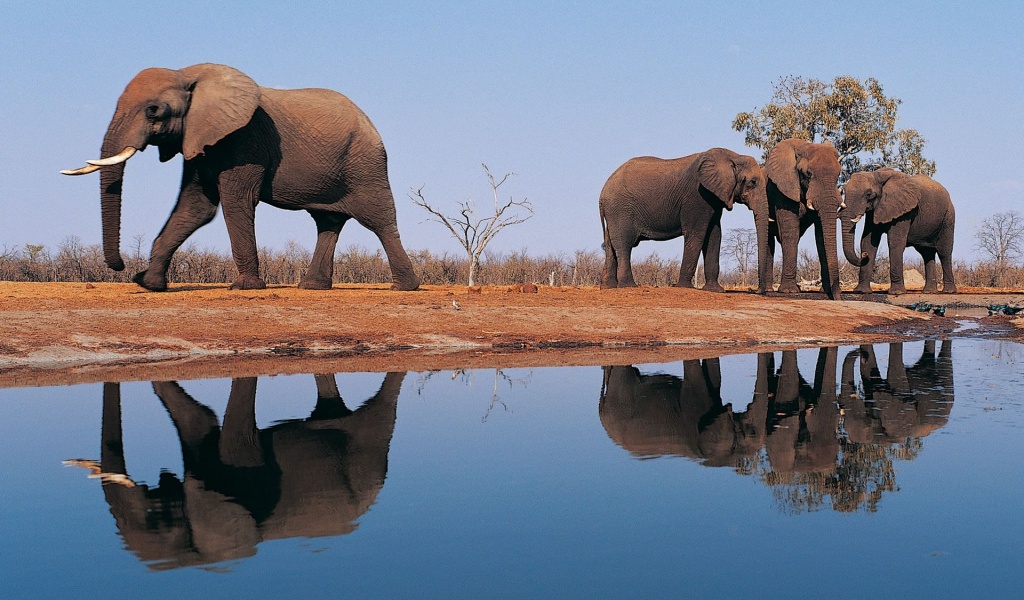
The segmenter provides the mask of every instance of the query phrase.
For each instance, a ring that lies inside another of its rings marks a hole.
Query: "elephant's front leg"
[[[238,276],[229,289],[262,289],[266,287],[264,280],[259,276],[259,264],[254,222],[255,212],[264,171],[263,167],[255,165],[243,165],[221,173],[219,179],[219,187],[224,216],[228,231],[233,256],[238,272]]]
[[[219,456],[222,463],[229,466],[251,468],[265,466],[264,450],[258,430],[255,412],[255,404],[257,377],[232,379],[228,402],[224,413],[222,430],[219,442]]]
[[[796,281],[797,275],[797,257],[800,234],[800,221],[797,209],[786,206],[779,206],[776,210],[776,225],[778,229],[778,235],[782,251],[782,268],[781,279],[778,291],[782,293],[795,293],[800,291]]]
[[[704,290],[714,292],[725,292],[724,288],[720,284],[719,280],[720,268],[720,258],[722,238],[721,222],[717,221],[710,228],[703,247],[705,281]]]
[[[217,206],[217,198],[211,198],[205,192],[194,167],[186,163],[184,170],[182,187],[176,204],[163,228],[153,242],[149,265],[146,270],[138,273],[133,278],[134,282],[151,291],[165,291],[167,287],[167,272],[173,255],[186,239],[200,227],[210,222],[216,214]]]
[[[880,243],[881,233],[868,224],[865,224],[860,243],[862,255],[867,257],[863,260],[858,272],[858,284],[855,290],[856,293],[868,294],[872,293],[871,283],[873,278],[875,267],[877,253]]]
[[[888,293],[890,295],[901,295],[906,293],[904,278],[904,269],[903,256],[906,245],[906,235],[894,226],[887,231],[887,239],[889,252],[890,270],[890,287]]]
[[[349,217],[343,214],[318,211],[309,211],[316,223],[318,234],[316,245],[309,267],[297,287],[304,289],[328,290],[332,288],[334,264],[334,255],[339,234]]]
[[[704,246],[704,240],[699,236],[693,233],[684,235],[684,246],[679,278],[676,284],[677,287],[688,288],[694,288],[693,282],[696,272],[696,270],[701,251]]]

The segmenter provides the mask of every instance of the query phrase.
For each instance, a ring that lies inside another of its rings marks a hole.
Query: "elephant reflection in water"
[[[667,374],[643,375],[632,366],[605,367],[603,389],[599,409],[601,421],[611,439],[634,455],[643,458],[670,455],[688,457],[708,466],[731,466],[741,473],[756,476],[772,488],[782,507],[789,511],[812,510],[822,505],[828,496],[837,511],[874,510],[883,492],[896,490],[891,458],[914,458],[917,439],[944,425],[951,406],[953,391],[949,342],[945,342],[937,361],[934,357],[934,342],[928,342],[921,360],[908,369],[902,366],[902,344],[891,344],[888,380],[879,378],[871,345],[854,351],[844,360],[842,396],[836,396],[837,348],[819,348],[813,383],[807,383],[799,373],[796,351],[784,351],[777,371],[774,353],[759,353],[756,380],[752,401],[740,414],[721,398],[721,373],[718,359],[684,361],[682,378]],[[852,387],[852,365],[861,354],[865,396],[859,396]]]
[[[397,400],[405,373],[387,373],[379,392],[354,412],[345,407],[333,375],[315,375],[318,399],[309,419],[283,421],[263,430],[257,428],[255,414],[256,378],[233,379],[222,427],[211,409],[194,400],[175,382],[153,382],[153,387],[177,428],[184,459],[184,481],[164,470],[156,487],[135,484],[127,476],[122,441],[119,384],[104,384],[100,472],[104,493],[126,546],[151,568],[158,570],[219,562],[251,556],[260,541],[283,538],[345,535],[356,528],[355,520],[370,508],[385,480],[389,447],[395,423]]]
[[[604,385],[599,410],[602,423],[612,439],[635,456],[644,457],[675,455],[696,459],[709,466],[740,466],[765,446],[773,463],[787,470],[813,468],[834,463],[837,444],[835,433],[835,384],[836,348],[822,348],[819,357],[817,385],[811,387],[798,377],[795,351],[784,352],[780,370],[775,373],[773,353],[758,354],[758,371],[753,400],[744,413],[734,413],[731,403],[723,403],[720,393],[721,373],[718,358],[683,361],[683,378],[665,374],[643,375],[633,366],[604,367]],[[831,381],[823,379],[831,371]],[[832,390],[830,398],[822,390]]]
[[[881,378],[872,345],[865,345],[848,353],[843,361],[840,403],[844,411],[844,430],[852,442],[901,442],[908,438],[921,438],[946,425],[954,398],[951,340],[944,340],[936,357],[934,340],[925,342],[921,358],[911,367],[903,366],[903,343],[890,344],[886,378]],[[859,357],[862,389],[859,394],[854,379],[854,366]]]

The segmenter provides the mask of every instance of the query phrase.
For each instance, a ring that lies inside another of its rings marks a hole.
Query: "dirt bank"
[[[179,285],[164,293],[151,293],[129,284],[49,284],[0,282],[0,386],[301,372],[373,371],[586,364],[627,364],[826,343],[872,342],[953,331],[955,321],[875,301],[831,302],[810,294],[799,297],[764,297],[742,292],[719,294],[669,288],[639,288],[623,290],[538,287],[536,291],[504,286],[479,288],[428,286],[417,292],[393,292],[385,286],[341,285],[326,293],[283,286],[256,291],[232,291],[221,285]],[[933,303],[950,303],[961,296],[942,296]],[[913,295],[898,299],[907,304]]]

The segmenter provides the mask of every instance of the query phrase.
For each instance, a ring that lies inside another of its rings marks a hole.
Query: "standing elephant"
[[[775,224],[775,233],[782,246],[783,266],[779,292],[790,293],[800,291],[796,281],[798,244],[800,238],[812,224],[815,228],[815,236],[821,271],[822,289],[831,299],[841,300],[836,231],[836,221],[841,204],[837,183],[841,170],[837,150],[829,143],[820,144],[791,138],[779,142],[770,152],[765,165],[769,205]],[[768,245],[770,265],[774,260],[774,240]]]
[[[703,253],[706,291],[724,291],[719,282],[722,209],[731,210],[734,202],[746,204],[754,214],[758,249],[759,292],[764,293],[770,282],[770,266],[767,253],[769,218],[764,174],[755,159],[721,148],[714,148],[704,152],[674,159],[643,157],[630,159],[612,174],[602,189],[599,202],[606,258],[602,276],[602,288],[628,287],[635,286],[631,265],[631,250],[644,240],[667,240],[684,236],[684,247],[678,286],[692,287],[699,257]]]
[[[165,291],[171,256],[191,234],[214,218],[219,204],[223,210],[238,275],[231,288],[254,289],[266,287],[259,275],[254,220],[256,206],[260,201],[284,209],[309,211],[319,232],[311,263],[298,287],[309,289],[329,289],[332,284],[335,246],[344,223],[351,217],[375,233],[383,244],[392,272],[394,289],[413,290],[420,284],[400,239],[393,196],[388,182],[386,153],[379,134],[365,114],[344,95],[325,89],[281,90],[261,87],[238,70],[224,65],[200,64],[178,70],[146,68],[131,81],[121,95],[101,147],[101,158],[63,174],[80,175],[102,169],[100,185],[104,252],[107,265],[118,272],[125,267],[119,251],[121,194],[125,160],[149,145],[157,145],[162,162],[181,152],[184,157],[182,184],[176,205],[154,243],[148,268],[134,277],[134,281],[150,291]]]
[[[890,294],[896,295],[905,293],[903,274],[903,249],[913,246],[921,255],[925,264],[925,293],[937,292],[936,252],[941,263],[944,294],[956,292],[951,258],[954,241],[955,211],[947,190],[941,185],[925,175],[910,176],[890,168],[884,168],[871,172],[854,173],[844,187],[846,208],[841,214],[843,249],[848,261],[860,267],[858,285],[855,291],[859,293],[871,293],[871,281],[876,256],[883,233],[888,236],[890,271]],[[861,238],[861,253],[855,252],[853,239],[858,220],[867,215]]]

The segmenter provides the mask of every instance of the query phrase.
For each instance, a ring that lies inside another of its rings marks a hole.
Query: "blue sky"
[[[450,209],[471,196],[485,207],[491,193],[480,164],[485,161],[495,173],[516,172],[502,192],[534,203],[536,217],[501,234],[491,246],[496,251],[526,250],[535,255],[599,249],[602,240],[596,200],[604,181],[624,160],[640,155],[676,157],[718,146],[759,157],[730,126],[735,114],[765,105],[778,78],[789,74],[829,80],[838,75],[878,78],[888,95],[903,99],[898,126],[916,128],[927,140],[925,155],[939,164],[935,178],[948,188],[958,211],[955,258],[976,259],[973,234],[980,221],[995,212],[1024,209],[1024,40],[1024,3],[1013,1],[967,2],[859,2],[857,14],[842,9],[850,3],[796,2],[391,2],[178,2],[173,4],[4,2],[0,24],[0,190],[0,249],[32,243],[54,246],[72,234],[88,244],[100,242],[98,175],[69,178],[57,173],[95,157],[118,96],[137,71],[152,66],[176,68],[202,62],[228,63],[269,87],[327,87],[348,95],[369,115],[385,140],[403,240],[408,249],[459,252],[459,245],[408,198],[409,188],[420,188],[433,204]],[[148,247],[174,204],[180,179],[180,158],[162,165],[153,150],[135,157],[126,169],[121,245],[140,234]],[[309,215],[262,206],[257,213],[258,243],[281,249],[291,239],[311,250],[316,232]],[[229,248],[221,216],[190,239],[200,247]],[[376,238],[352,222],[338,244],[380,248]],[[681,241],[642,243],[639,252],[681,256]],[[725,228],[752,227],[751,212],[740,206],[724,218]]]

